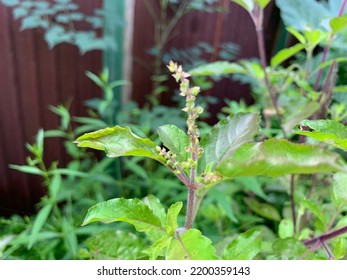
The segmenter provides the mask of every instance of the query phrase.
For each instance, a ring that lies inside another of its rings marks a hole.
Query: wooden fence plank
[[[5,161],[5,166],[11,163],[23,164],[25,157],[24,143],[22,141],[24,136],[22,118],[20,111],[18,110],[19,104],[19,96],[16,72],[16,54],[13,47],[14,42],[10,30],[11,18],[9,10],[1,8],[0,13],[1,28],[0,35],[0,43],[2,47],[0,54],[0,60],[4,64],[0,69],[0,75],[1,79],[0,88],[0,94],[1,98],[0,107],[0,122],[3,141],[4,153],[0,158]],[[0,205],[0,209],[1,213],[8,213],[13,209],[17,209],[24,212],[28,207],[29,199],[26,188],[27,182],[27,177],[23,174],[18,174],[18,172],[8,169],[6,175],[11,185],[6,188],[10,190],[7,196],[1,196]],[[18,192],[17,186],[21,186],[20,195],[24,200],[15,199]]]
[[[0,179],[0,216],[13,213],[30,214],[34,209],[34,204],[38,202],[44,191],[39,177],[25,174],[9,169],[8,164],[25,164],[26,151],[24,146],[26,142],[33,142],[33,138],[39,128],[54,129],[59,125],[59,118],[48,109],[49,105],[56,105],[66,102],[70,96],[75,98],[72,108],[72,115],[84,114],[85,110],[83,102],[87,98],[100,95],[96,86],[84,76],[85,69],[100,72],[102,61],[102,51],[93,51],[82,57],[75,46],[65,44],[57,46],[51,51],[43,39],[43,31],[37,29],[33,30],[19,31],[19,22],[13,21],[12,10],[0,4],[0,43],[2,47],[0,54],[0,61],[4,64],[0,68],[0,128],[1,138],[0,157],[1,161],[0,168],[1,175],[4,179]],[[45,158],[47,165],[54,160],[59,160],[62,166],[67,160],[60,140],[45,140]],[[102,0],[86,1],[78,0],[83,13],[90,13],[96,8],[101,8]]]

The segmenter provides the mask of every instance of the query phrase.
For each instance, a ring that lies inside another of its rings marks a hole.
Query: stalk
[[[197,189],[201,187],[201,183],[197,183],[197,166],[199,157],[203,150],[199,144],[199,139],[200,133],[196,123],[198,116],[203,112],[203,108],[199,106],[195,106],[195,101],[200,89],[199,87],[190,88],[188,79],[189,75],[182,70],[182,67],[177,65],[176,63],[170,62],[168,68],[173,73],[173,77],[180,83],[180,95],[186,97],[186,105],[182,110],[188,113],[187,122],[187,134],[189,137],[189,146],[184,148],[191,155],[187,162],[173,163],[174,168],[176,168],[177,174],[182,174],[182,171],[189,169],[189,177],[184,182],[188,189],[187,205],[186,212],[186,219],[184,229],[187,230],[191,228],[194,222],[202,197],[197,195]]]
[[[330,34],[328,41],[324,48],[321,63],[324,63],[326,60],[332,43],[334,38],[334,34]],[[318,72],[317,77],[314,86],[314,91],[317,91],[322,77],[323,71],[322,67]],[[342,15],[347,3],[347,0],[344,0],[341,5],[338,15],[339,18]]]
[[[277,102],[274,90],[269,79],[266,69],[268,68],[265,47],[265,43],[263,29],[263,23],[264,11],[257,4],[252,12],[251,16],[256,28],[257,42],[260,59],[264,74],[264,79],[265,85],[270,97],[272,104],[274,107],[277,118],[284,137],[285,138],[287,137],[284,129],[282,126],[282,120]]]

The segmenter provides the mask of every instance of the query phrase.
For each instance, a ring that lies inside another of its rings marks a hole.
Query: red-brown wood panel
[[[168,48],[174,47],[182,49],[192,47],[198,42],[205,41],[213,45],[216,39],[216,27],[220,28],[220,33],[219,37],[221,42],[232,42],[239,45],[240,51],[237,59],[258,57],[258,52],[256,36],[254,25],[248,13],[238,5],[229,1],[220,0],[219,3],[228,7],[230,10],[219,19],[217,13],[197,12],[193,12],[183,17],[179,22],[173,31],[174,37],[168,42]],[[151,92],[151,72],[147,69],[153,62],[153,58],[146,53],[153,45],[153,32],[154,28],[153,21],[148,13],[143,1],[135,1],[135,26],[133,42],[133,56],[134,56],[132,77],[133,83],[133,98],[143,103],[145,99],[145,95]],[[228,98],[238,100],[242,98],[250,102],[252,100],[249,94],[249,88],[237,82],[234,82],[228,79],[224,79],[220,82],[216,83],[214,88],[207,93],[219,98],[221,104],[212,109],[217,112],[222,104],[223,99]],[[273,2],[266,8],[264,22],[267,53],[269,58],[275,43],[275,38],[277,31],[279,18],[277,10]]]
[[[102,51],[94,51],[82,56],[76,47],[68,44],[59,45],[50,50],[43,38],[44,32],[40,29],[20,31],[19,26],[20,22],[13,19],[11,10],[0,3],[0,43],[2,47],[0,54],[0,60],[3,64],[0,68],[0,149],[0,215],[7,215],[13,213],[29,214],[34,211],[34,205],[40,198],[44,192],[40,178],[32,175],[28,175],[9,169],[8,164],[25,164],[25,158],[28,154],[25,148],[25,142],[33,142],[35,135],[40,128],[53,129],[59,125],[59,118],[48,109],[49,105],[56,105],[67,102],[72,97],[71,115],[85,114],[84,100],[96,96],[100,96],[100,92],[85,76],[84,72],[88,70],[99,72],[102,66]],[[45,140],[45,157],[48,166],[52,160],[58,160],[61,167],[67,160],[61,140]],[[85,1],[79,0],[74,2],[79,3],[82,12],[91,14],[94,9],[100,8],[102,4],[101,0],[94,1],[90,0]]]
[[[0,61],[4,64],[0,68],[0,78],[1,76],[0,91],[1,100],[0,104],[1,136],[3,139],[3,155],[1,155],[0,160],[5,161],[4,165],[7,166],[11,163],[24,163],[25,155],[23,139],[24,139],[24,126],[22,120],[22,114],[18,108],[20,108],[20,100],[17,78],[16,54],[13,47],[14,43],[11,28],[11,17],[8,9],[1,9],[0,12],[1,27],[0,32],[0,43],[2,47],[0,54]],[[15,171],[7,169],[6,176],[10,185],[4,188],[10,191],[0,197],[0,211],[4,213],[8,213],[14,209],[21,211],[25,210],[28,204],[29,199],[26,187],[27,185],[27,177],[23,174],[19,174]],[[18,201],[16,198],[19,194],[23,199]]]

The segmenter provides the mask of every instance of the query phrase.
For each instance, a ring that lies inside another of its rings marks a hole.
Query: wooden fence
[[[76,47],[65,44],[56,46],[53,50],[49,50],[40,30],[31,30],[19,31],[19,22],[14,20],[10,9],[0,5],[0,60],[1,64],[0,69],[0,215],[6,215],[15,212],[23,214],[31,213],[34,209],[33,205],[38,201],[43,192],[40,182],[35,176],[23,174],[8,168],[9,164],[24,164],[27,153],[24,143],[32,141],[39,128],[52,129],[59,125],[58,118],[48,109],[48,105],[55,105],[66,102],[69,98],[73,97],[71,111],[72,115],[84,115],[83,101],[100,94],[99,89],[83,74],[87,70],[98,73],[101,69],[102,59],[102,52],[94,51],[80,56]],[[200,41],[206,41],[212,43],[229,41],[240,45],[240,52],[238,58],[257,57],[258,55],[254,26],[248,14],[239,7],[229,1],[220,0],[230,8],[229,13],[221,15],[198,12],[191,13],[182,19],[174,30],[176,36],[170,41],[170,45],[179,48],[184,48],[192,46]],[[153,58],[146,53],[153,45],[153,35],[154,27],[143,0],[136,0],[134,9],[133,56],[151,65]],[[132,98],[140,103],[144,103],[145,95],[151,92],[151,72],[141,64],[134,60],[132,67]],[[217,84],[211,94],[221,99],[227,97],[233,99],[247,98],[247,87],[228,80]],[[268,56],[272,51],[278,27],[279,15],[273,3],[266,9],[265,26],[266,43]],[[63,148],[59,140],[47,141],[45,151],[47,160],[66,160]],[[88,13],[102,4],[102,0],[73,0],[81,6],[83,12]],[[216,25],[221,32],[215,34]],[[157,0],[149,0],[155,4]]]
[[[33,211],[33,204],[38,201],[43,192],[40,182],[35,176],[21,173],[8,168],[8,164],[24,164],[27,153],[25,146],[25,142],[32,142],[39,128],[50,129],[58,127],[59,123],[59,118],[48,109],[49,105],[56,105],[65,103],[72,97],[71,111],[72,115],[84,115],[83,100],[100,95],[100,90],[84,75],[85,71],[100,72],[102,65],[102,53],[98,51],[89,52],[83,56],[79,55],[79,50],[74,46],[66,44],[59,45],[50,50],[43,38],[43,32],[37,29],[20,31],[20,22],[13,19],[12,10],[0,4],[0,94],[0,215],[5,215],[14,212],[25,214]],[[56,160],[63,162],[66,157],[63,152],[63,148],[60,141],[55,140],[46,142],[45,152],[47,161]],[[102,0],[77,0],[82,12],[90,15],[95,8],[101,7]]]

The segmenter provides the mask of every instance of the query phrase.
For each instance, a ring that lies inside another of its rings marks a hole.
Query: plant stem
[[[185,226],[184,226],[187,230],[192,227],[193,222],[195,217],[194,214],[194,207],[196,199],[195,189],[193,188],[189,188],[188,190],[187,209]]]
[[[330,50],[331,45],[334,38],[334,34],[331,33],[328,39],[328,41],[324,48],[321,63],[323,63],[326,61],[328,54]],[[320,83],[323,72],[323,69],[321,68],[318,73],[317,76],[314,86],[314,91],[317,91]],[[347,3],[347,0],[344,0],[342,4],[341,5],[338,15],[339,18],[342,15]]]
[[[291,209],[292,219],[294,228],[294,232],[296,233],[297,227],[296,215],[295,210],[295,183],[294,178],[295,180],[295,175],[291,175],[290,180],[290,191]]]
[[[347,226],[346,226],[339,229],[329,233],[320,235],[320,236],[307,240],[303,241],[304,244],[309,247],[312,246],[313,246],[316,244],[322,245],[322,243],[334,238],[345,233],[347,233]]]
[[[275,94],[274,92],[267,73],[267,62],[265,50],[265,43],[263,29],[263,9],[256,5],[251,15],[256,28],[257,42],[260,59],[264,74],[264,79],[265,85],[269,94],[272,104],[274,107],[277,118],[279,122],[280,127],[282,131],[284,138],[286,138],[286,133],[283,127],[282,126],[282,119],[279,110]]]

